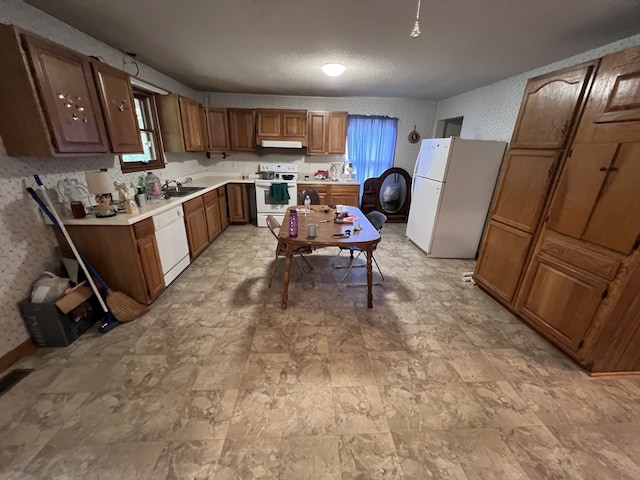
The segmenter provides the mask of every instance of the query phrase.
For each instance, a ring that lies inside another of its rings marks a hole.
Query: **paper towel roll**
[[[86,171],[85,174],[87,182],[88,189],[90,193],[95,195],[100,194],[112,193],[114,189],[113,183],[110,178],[106,170],[100,170],[98,171]]]

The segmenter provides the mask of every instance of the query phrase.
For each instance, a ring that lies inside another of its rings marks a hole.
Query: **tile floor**
[[[0,399],[0,479],[382,479],[531,480],[566,479],[640,479],[640,379],[629,377],[592,379],[579,370],[572,362],[475,287],[461,281],[461,272],[472,270],[474,262],[428,259],[404,238],[405,225],[386,224],[377,257],[387,279],[383,287],[374,287],[374,309],[365,308],[365,289],[340,287],[330,266],[335,249],[318,250],[311,257],[316,285],[312,290],[302,277],[294,275],[288,311],[279,309],[283,265],[279,263],[273,288],[266,289],[276,241],[267,230],[248,226],[230,227],[163,295],[147,315],[101,336],[92,331],[66,349],[42,350],[16,366],[33,366],[36,371]]]

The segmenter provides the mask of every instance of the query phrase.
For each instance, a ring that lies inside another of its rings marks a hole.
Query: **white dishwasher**
[[[153,216],[153,220],[155,228],[155,235],[164,277],[165,285],[168,286],[190,263],[189,249],[184,218],[183,207],[179,205],[165,212]]]

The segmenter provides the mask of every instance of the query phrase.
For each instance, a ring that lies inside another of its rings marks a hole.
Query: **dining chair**
[[[320,198],[317,190],[311,187],[307,187],[300,191],[298,197],[298,205],[304,205],[304,200],[307,195],[310,197],[311,203],[313,205],[320,205]]]
[[[278,242],[275,253],[275,257],[269,281],[268,288],[270,288],[275,271],[277,260],[279,256],[286,256],[286,245],[280,240],[278,236],[281,226],[277,219],[270,214],[266,219],[267,226]],[[292,263],[296,265],[303,275],[309,278],[313,287],[315,287],[315,283],[312,276],[309,274],[313,269],[313,268],[304,255],[312,253],[312,248],[308,246],[302,246],[294,250],[292,259]],[[294,256],[299,256],[303,261],[307,268],[305,270],[305,265],[300,265]]]
[[[347,268],[346,272],[341,279],[341,283],[346,286],[364,286],[368,283],[346,284],[345,280],[353,268],[366,267],[366,262],[362,264],[356,264],[356,262],[364,252],[360,247],[352,246],[347,247],[341,247],[332,264],[332,267],[336,269]],[[371,224],[379,231],[381,230],[383,225],[387,220],[387,216],[380,212],[376,211],[371,211],[365,215]],[[336,265],[341,254],[345,250],[350,252],[349,261],[348,265]],[[373,282],[373,285],[381,285],[384,281],[384,276],[379,266],[375,257],[372,252],[372,260],[380,274],[381,280],[377,282]],[[355,251],[358,254],[354,257]],[[375,252],[377,245],[373,249]]]

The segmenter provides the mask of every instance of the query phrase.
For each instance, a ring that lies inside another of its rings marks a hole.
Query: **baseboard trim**
[[[612,372],[592,372],[591,371],[590,376],[595,377],[616,376],[635,376],[640,375],[640,371],[622,371],[614,372],[616,371]]]
[[[0,373],[3,372],[23,357],[32,353],[36,351],[37,348],[30,339],[24,342],[17,347],[7,353],[0,358]]]

